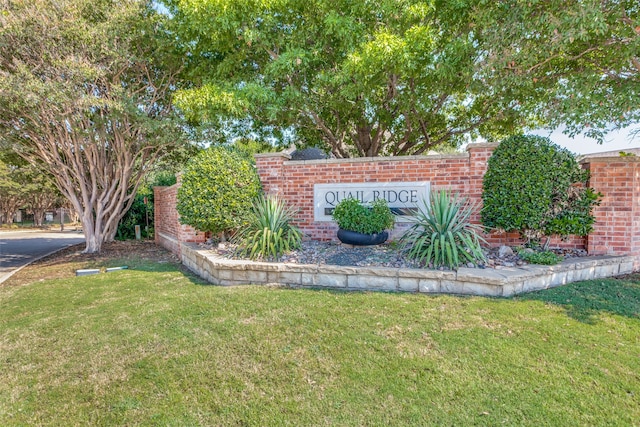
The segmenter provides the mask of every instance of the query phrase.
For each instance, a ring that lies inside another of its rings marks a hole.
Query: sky
[[[588,138],[580,134],[573,139],[563,134],[561,130],[557,130],[552,132],[548,130],[540,130],[530,133],[549,137],[555,143],[571,151],[576,154],[587,154],[618,150],[622,150],[640,147],[640,134],[632,139],[629,133],[634,128],[628,128],[618,131],[609,133],[606,137],[606,141],[602,144],[598,144],[594,139]]]

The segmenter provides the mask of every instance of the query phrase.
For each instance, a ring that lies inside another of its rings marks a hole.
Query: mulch
[[[113,259],[118,259],[137,258],[145,260],[153,260],[165,262],[179,262],[178,257],[165,249],[157,245],[152,241],[117,241],[103,244],[101,252],[96,254],[88,254],[82,253],[85,247],[84,243],[71,246],[37,261],[31,265],[43,267],[55,265],[63,263],[86,262],[94,262],[98,263]]]

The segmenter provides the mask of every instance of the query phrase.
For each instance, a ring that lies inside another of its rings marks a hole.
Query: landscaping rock
[[[511,247],[504,245],[502,247],[501,245],[498,251],[498,255],[500,258],[504,258],[509,256],[513,256],[515,254],[514,253]]]
[[[318,148],[312,148],[308,148],[294,151],[291,155],[291,160],[310,160],[325,159],[329,157],[327,153],[322,150]]]
[[[393,242],[375,246],[354,246],[331,242],[305,241],[300,249],[284,255],[279,261],[294,264],[329,265],[365,267],[414,268],[434,268],[431,266],[425,266],[407,257],[401,248]],[[471,261],[462,265],[468,268],[497,268],[521,266],[528,265],[508,245],[497,248],[483,249],[486,259],[484,263],[473,264]],[[236,246],[229,242],[219,244],[211,242],[199,245],[203,248],[209,249],[226,258],[235,259]],[[585,256],[587,251],[571,249],[554,249],[555,252],[567,258],[575,256]],[[446,268],[438,268],[442,271],[448,270]]]

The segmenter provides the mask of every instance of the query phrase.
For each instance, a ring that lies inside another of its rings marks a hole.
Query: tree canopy
[[[637,124],[640,118],[640,3],[636,0],[517,0],[506,2],[482,0],[469,2],[470,14],[473,18],[474,36],[478,44],[486,53],[478,64],[478,73],[497,88],[512,89],[516,100],[549,127],[564,126],[571,135],[583,132],[602,142],[607,131]],[[521,95],[536,94],[532,103]]]
[[[11,224],[18,209],[24,209],[28,212],[33,214],[34,226],[42,226],[46,211],[53,208],[61,203],[61,196],[55,185],[51,176],[45,172],[37,165],[31,165],[11,150],[0,149],[0,222]]]
[[[170,94],[176,87],[180,61],[170,42],[170,34],[164,25],[165,17],[156,13],[146,1],[134,0],[117,1],[107,0],[2,0],[0,19],[0,138],[31,163],[37,164],[53,176],[58,187],[80,216],[87,243],[86,252],[99,252],[102,242],[113,239],[120,219],[133,202],[138,185],[155,160],[171,151],[181,139],[179,123],[174,122]]]
[[[525,128],[566,126],[572,135],[586,129],[591,136],[600,137],[609,129],[638,122],[638,81],[640,24],[637,1],[551,0],[500,2],[491,1],[347,0],[270,0],[258,2],[239,0],[167,0],[174,18],[180,25],[179,36],[188,52],[191,87],[179,94],[179,103],[190,120],[295,138],[308,145],[322,143],[338,157],[419,154],[444,143],[454,145],[472,135],[496,140]]]
[[[519,129],[526,118],[513,106],[508,93],[497,93],[492,86],[478,77],[475,66],[482,54],[471,34],[471,28],[459,3],[385,0],[374,2],[359,0],[262,1],[169,1],[173,16],[180,24],[180,37],[189,51],[187,64],[193,86],[179,93],[179,105],[193,122],[243,123],[251,130],[291,135],[309,145],[323,144],[339,157],[420,154],[441,143],[456,144],[469,135],[499,136]]]

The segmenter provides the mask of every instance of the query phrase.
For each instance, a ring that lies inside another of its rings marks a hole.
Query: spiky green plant
[[[487,243],[479,234],[481,228],[477,225],[470,223],[470,217],[473,211],[473,206],[466,203],[466,199],[459,198],[457,194],[452,196],[445,190],[439,190],[431,193],[429,201],[425,200],[423,205],[411,219],[412,225],[402,237],[401,242],[409,257],[417,260],[427,265],[431,264],[435,268],[443,266],[455,269],[462,263],[484,261],[485,258],[481,248],[481,243]]]
[[[291,207],[286,206],[284,201],[276,196],[260,196],[254,203],[249,216],[247,225],[240,229],[233,240],[238,244],[238,254],[253,259],[259,258],[268,259],[278,259],[283,254],[300,247],[302,235],[299,229],[290,224],[296,214]]]

